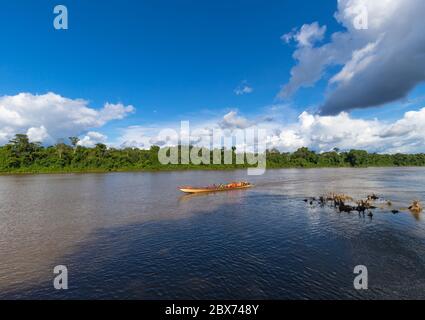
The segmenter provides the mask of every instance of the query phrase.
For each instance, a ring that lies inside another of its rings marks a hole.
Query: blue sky
[[[213,109],[235,107],[248,111],[273,103],[280,86],[287,81],[293,62],[291,57],[293,49],[280,41],[281,35],[304,22],[320,19],[332,25],[336,2],[326,0],[327,7],[312,1],[271,1],[266,5],[261,1],[134,1],[61,1],[69,9],[69,30],[62,32],[52,28],[52,9],[58,1],[24,1],[4,2],[0,17],[0,36],[7,41],[7,46],[1,52],[1,67],[3,75],[1,94],[10,94],[24,91],[43,93],[49,91],[57,92],[68,97],[89,99],[94,105],[116,100],[135,105],[138,111],[134,121],[156,120],[159,116],[177,117],[186,112],[201,108]],[[234,90],[244,79],[255,88],[255,94],[241,97],[234,94]],[[314,99],[300,98],[300,102],[311,103]],[[314,93],[318,98],[322,95],[319,90]]]
[[[0,96],[13,96],[23,93],[41,95],[51,92],[69,99],[84,99],[91,109],[101,110],[106,102],[134,106],[134,111],[92,127],[84,127],[74,134],[81,135],[93,130],[107,136],[110,142],[119,140],[119,136],[129,127],[150,127],[190,119],[202,123],[236,110],[239,117],[256,119],[266,116],[273,106],[279,105],[284,111],[276,117],[281,121],[298,121],[296,117],[306,110],[311,113],[317,112],[332,88],[328,81],[343,68],[344,62],[327,67],[319,80],[307,88],[301,86],[290,97],[278,98],[280,89],[290,81],[291,69],[298,63],[292,56],[297,49],[302,50],[295,40],[287,43],[280,38],[291,31],[299,32],[302,25],[318,22],[319,26],[326,26],[326,33],[313,46],[319,47],[332,41],[331,35],[337,32],[345,32],[347,28],[333,16],[338,11],[337,0],[259,1],[255,0],[209,1],[182,0],[174,1],[131,1],[127,0],[89,1],[59,1],[67,6],[69,15],[69,30],[53,29],[53,9],[57,1],[2,1],[0,13],[0,35],[3,44],[0,54]],[[409,100],[397,99],[377,108],[347,110],[353,118],[396,122],[408,110],[420,111],[425,89],[419,80],[414,89],[409,91]],[[236,94],[234,90],[250,89],[244,94]]]

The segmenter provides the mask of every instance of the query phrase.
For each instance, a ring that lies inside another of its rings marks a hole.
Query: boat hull
[[[252,187],[252,185],[247,185],[249,186],[245,186],[230,188],[180,188],[181,191],[185,193],[191,194],[202,193],[206,193],[219,192],[230,191],[234,190],[247,189]]]

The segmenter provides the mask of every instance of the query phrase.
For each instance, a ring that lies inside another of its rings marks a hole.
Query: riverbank
[[[237,148],[225,149],[203,150],[201,158],[200,150],[189,147],[190,153],[190,162],[202,159],[204,164],[200,165],[190,164],[181,164],[189,161],[183,155],[183,147],[179,146],[164,150],[157,146],[153,146],[149,149],[127,148],[121,149],[109,148],[102,143],[90,148],[80,146],[75,144],[75,139],[70,138],[72,145],[61,143],[47,147],[31,142],[26,135],[19,134],[8,144],[0,147],[0,174],[63,173],[123,172],[132,171],[150,171],[213,170],[227,170],[255,168],[258,163],[248,164],[258,159],[256,154],[239,153]],[[363,150],[357,150],[341,151],[337,149],[327,152],[320,153],[306,148],[300,148],[294,152],[281,152],[275,149],[267,150],[265,155],[268,169],[299,168],[345,168],[356,167],[360,168],[373,167],[414,167],[425,166],[425,154],[385,154],[369,153]],[[173,164],[162,164],[157,155],[171,153],[177,155],[177,159],[173,159]],[[237,165],[238,160],[244,164]],[[217,162],[221,164],[211,164]]]
[[[111,169],[105,168],[60,168],[54,169],[50,168],[34,169],[23,169],[8,171],[0,171],[0,176],[17,175],[61,174],[93,174],[129,172],[146,172],[150,173],[155,172],[164,172],[207,171],[230,171],[245,170],[249,168],[248,166],[236,166],[232,167],[216,165],[218,166],[189,166],[191,167],[175,165],[171,167],[141,168],[115,168]],[[386,168],[425,168],[425,166],[396,166],[392,165],[386,166],[381,165],[379,166],[360,166],[356,167],[348,166],[297,166],[267,167],[266,170],[298,169],[363,169]]]

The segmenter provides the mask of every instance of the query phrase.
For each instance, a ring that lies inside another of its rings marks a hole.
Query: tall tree
[[[74,155],[77,149],[78,144],[80,140],[78,137],[69,137],[69,139],[74,150]]]

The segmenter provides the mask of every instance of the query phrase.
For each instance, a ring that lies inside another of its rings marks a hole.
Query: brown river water
[[[348,299],[425,298],[425,220],[421,214],[413,215],[406,210],[392,215],[391,209],[405,208],[415,199],[425,201],[425,168],[371,168],[367,169],[308,169],[268,170],[264,176],[248,177],[246,171],[198,171],[176,172],[0,176],[0,299],[107,299]],[[332,207],[311,206],[303,201],[306,197],[322,195],[327,192],[344,192],[358,198],[374,193],[393,202],[393,206],[375,210],[373,218],[355,213],[339,213]],[[180,185],[208,185],[235,180],[250,180],[256,188],[186,197],[176,187]],[[68,269],[69,289],[61,292],[53,288],[53,267],[64,264]],[[357,291],[353,286],[355,265],[364,265],[368,268],[369,290]]]

